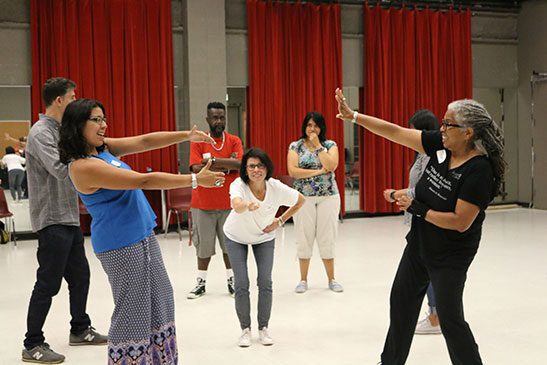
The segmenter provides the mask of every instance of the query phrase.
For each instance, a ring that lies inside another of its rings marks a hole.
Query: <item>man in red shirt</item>
[[[215,139],[216,145],[201,143],[191,143],[190,152],[190,170],[194,173],[198,173],[209,159],[213,160],[211,171],[224,171],[226,180],[223,187],[212,189],[207,189],[200,187],[195,187],[192,196],[193,241],[196,248],[198,272],[196,287],[187,295],[187,299],[195,299],[204,295],[206,291],[205,286],[208,266],[211,258],[215,253],[216,238],[218,238],[227,272],[227,284],[230,295],[234,295],[233,278],[233,273],[224,244],[223,225],[231,209],[229,191],[230,184],[239,176],[240,163],[243,153],[242,141],[236,136],[225,132],[226,123],[225,114],[225,105],[219,102],[210,102],[207,107],[207,115],[206,120],[210,128],[210,136]]]

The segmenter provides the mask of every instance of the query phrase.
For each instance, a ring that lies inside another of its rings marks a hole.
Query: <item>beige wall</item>
[[[547,210],[546,188],[547,184],[547,133],[547,111],[545,107],[547,94],[545,90],[547,81],[536,85],[534,114],[537,123],[535,128],[532,132],[530,111],[530,97],[531,91],[530,80],[533,71],[547,73],[547,21],[547,1],[528,1],[523,4],[518,20],[518,32],[519,36],[518,53],[518,66],[519,70],[518,89],[518,119],[519,123],[518,134],[519,151],[518,158],[519,192],[519,201],[529,201],[532,194],[531,170],[532,166],[531,145],[532,133],[534,134],[534,145],[536,152],[536,165],[534,183],[536,189],[536,195],[539,199],[534,206]]]

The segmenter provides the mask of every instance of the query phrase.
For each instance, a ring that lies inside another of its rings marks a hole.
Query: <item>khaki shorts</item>
[[[193,226],[192,237],[193,243],[196,249],[197,258],[209,258],[215,255],[216,239],[218,239],[223,254],[227,253],[225,249],[223,227],[226,220],[231,210],[204,210],[195,208],[191,209]]]
[[[294,216],[296,238],[297,254],[300,259],[308,259],[312,257],[314,242],[316,241],[318,246],[319,252],[322,259],[332,259],[335,255],[335,242],[338,230],[338,217],[340,210],[340,196],[337,194],[332,196],[306,197],[305,203],[301,208]]]

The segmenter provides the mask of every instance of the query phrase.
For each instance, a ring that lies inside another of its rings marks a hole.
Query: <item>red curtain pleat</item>
[[[335,118],[337,112],[334,100],[334,90],[338,87],[342,87],[342,69],[340,7],[338,4],[323,4],[319,5],[256,0],[247,0],[248,22],[249,76],[247,147],[261,147],[270,155],[275,165],[277,176],[287,174],[286,159],[289,144],[301,136],[301,124],[306,113],[313,110],[321,112],[325,117],[327,128],[327,137],[338,144],[341,162],[336,171],[337,181],[343,203],[344,199],[344,142],[343,123]]]
[[[33,123],[44,109],[41,93],[42,86],[49,77],[62,76],[73,80],[77,83],[76,96],[97,99],[104,103],[108,120],[107,136],[114,137],[129,136],[163,130],[176,130],[175,116],[171,10],[171,0],[31,0],[32,74],[32,115]],[[149,170],[171,172],[177,172],[177,158],[176,146],[123,158],[133,169],[143,172]],[[158,193],[150,201],[159,217],[161,201]]]
[[[446,11],[418,10],[388,8],[384,9],[378,6],[372,8],[364,5],[365,42],[365,80],[362,104],[364,112],[406,127],[408,120],[416,110],[424,108],[431,109],[441,120],[449,102],[459,99],[472,97],[471,20],[470,10],[457,11],[450,9]],[[360,206],[362,210],[372,213],[397,212],[398,208],[383,199],[382,192],[385,188],[401,189],[407,186],[409,168],[414,156],[414,152],[362,130],[360,167],[362,172],[360,191]]]

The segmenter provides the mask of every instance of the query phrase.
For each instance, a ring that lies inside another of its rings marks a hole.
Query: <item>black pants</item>
[[[84,248],[84,240],[80,228],[75,226],[53,225],[38,231],[38,246],[37,257],[39,265],[37,272],[37,278],[30,301],[27,319],[27,331],[24,342],[25,348],[30,349],[41,344],[45,341],[42,329],[52,302],[52,297],[59,293],[63,277],[68,284],[70,302],[71,322],[71,333],[79,334],[92,324],[86,310],[86,305],[89,288],[90,271]]]
[[[427,265],[422,258],[407,246],[402,256],[392,288],[390,300],[390,325],[382,356],[382,365],[401,365],[405,364],[409,352],[422,303],[429,281],[431,281],[435,292],[437,303],[437,311],[443,335],[447,345],[452,364],[457,365],[483,365],[472,332],[464,318],[463,307],[463,294],[466,278],[467,270],[472,260],[472,256],[465,264],[461,262],[436,266]]]

